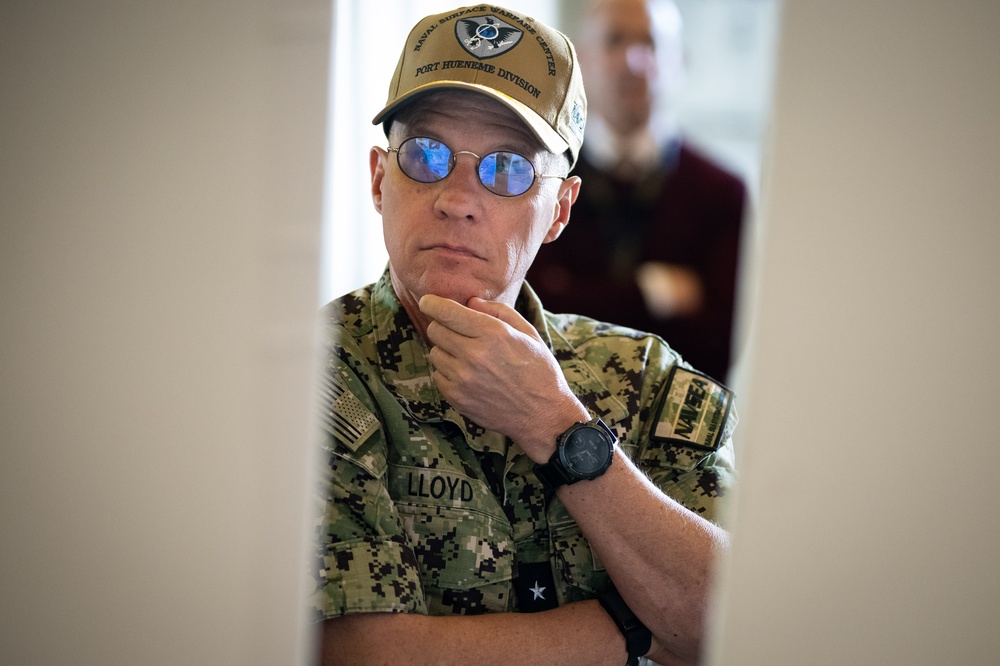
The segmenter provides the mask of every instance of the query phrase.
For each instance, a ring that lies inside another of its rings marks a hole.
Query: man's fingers
[[[419,301],[418,306],[423,314],[447,328],[466,337],[476,337],[482,324],[482,315],[450,299],[426,293]]]
[[[436,372],[446,378],[450,378],[454,372],[453,368],[455,361],[455,357],[443,349],[440,345],[436,345],[430,350],[429,359]]]
[[[449,304],[454,303],[451,299],[447,299],[433,294],[425,294],[420,299],[418,303],[419,309],[426,315],[434,319],[439,320],[443,318],[446,314]]]
[[[460,334],[451,329],[445,324],[437,320],[432,320],[428,325],[426,331],[427,339],[433,347],[439,347],[448,351],[453,354],[464,345],[468,337]]]
[[[532,325],[514,309],[500,302],[489,301],[476,297],[470,298],[466,307],[449,299],[426,293],[419,301],[420,310],[438,324],[464,337],[473,338],[481,337],[489,330],[495,320],[499,321],[519,332],[539,340],[539,335]],[[436,342],[428,327],[428,334],[432,342]],[[435,332],[439,337],[441,332]]]
[[[476,297],[469,299],[468,306],[471,309],[494,317],[502,321],[521,333],[537,338],[538,336],[535,328],[514,309],[502,303],[494,301],[489,301]]]

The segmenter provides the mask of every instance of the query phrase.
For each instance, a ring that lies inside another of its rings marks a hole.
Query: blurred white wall
[[[304,664],[303,592],[315,333],[331,8],[322,0],[140,3],[106,0],[83,3],[24,0],[0,5],[0,442],[0,664]]]
[[[750,353],[750,381],[739,430],[741,481],[737,495],[733,550],[728,560],[711,663],[725,665],[1000,664],[1000,579],[996,571],[1000,556],[1000,445],[994,413],[1000,394],[1000,138],[995,126],[1000,114],[1000,3],[980,1],[790,1],[783,5],[772,148],[764,179],[756,332]]]
[[[683,15],[687,73],[685,85],[679,103],[679,123],[687,138],[744,178],[755,201],[759,193],[761,161],[769,130],[780,0],[674,0]]]

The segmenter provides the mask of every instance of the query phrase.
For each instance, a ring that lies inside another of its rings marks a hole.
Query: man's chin
[[[464,305],[474,296],[483,297],[484,290],[477,285],[473,284],[459,284],[449,281],[436,281],[427,285],[423,293],[430,294],[449,299]]]
[[[444,286],[424,292],[436,295],[443,298],[447,298],[463,305],[468,305],[469,301],[474,297],[489,301],[499,301],[503,300],[503,294],[493,289],[487,289],[480,285],[469,285],[462,288]]]

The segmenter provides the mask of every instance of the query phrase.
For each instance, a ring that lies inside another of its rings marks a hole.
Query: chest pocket
[[[554,573],[559,581],[560,604],[590,599],[607,587],[608,579],[606,571],[583,534],[579,526],[557,500],[552,501],[549,511],[550,551],[553,555]]]
[[[510,580],[513,574],[514,546],[510,524],[502,514],[488,487],[481,481],[451,470],[391,465],[390,491],[395,500],[396,507],[417,559],[421,579],[426,587],[442,590],[467,590]]]

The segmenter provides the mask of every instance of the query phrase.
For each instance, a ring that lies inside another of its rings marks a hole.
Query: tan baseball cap
[[[523,120],[549,151],[558,154],[569,151],[571,166],[575,164],[583,138],[587,105],[582,78],[573,45],[564,34],[534,19],[494,5],[481,5],[461,8],[426,17],[417,23],[409,33],[390,85],[387,104],[372,121],[377,124],[390,120],[394,113],[424,93],[444,89],[459,89],[480,92],[505,104]]]

